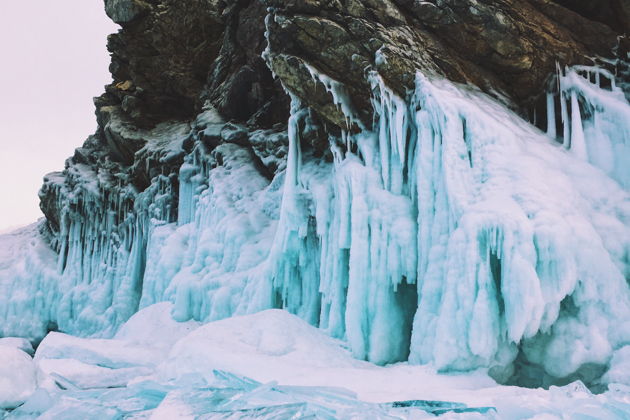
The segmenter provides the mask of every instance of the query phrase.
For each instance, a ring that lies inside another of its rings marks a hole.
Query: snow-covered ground
[[[613,385],[603,394],[593,395],[579,382],[546,390],[499,386],[482,371],[453,375],[439,375],[430,367],[401,363],[382,367],[354,359],[344,343],[334,339],[286,311],[273,310],[202,324],[195,322],[179,323],[171,319],[172,303],[159,303],[142,310],[125,323],[113,339],[85,339],[51,332],[37,348],[34,359],[22,350],[24,343],[17,340],[0,340],[0,406],[10,410],[3,413],[5,419],[120,419],[241,419],[252,418],[275,419],[311,418],[322,419],[421,419],[440,414],[446,419],[630,419],[630,387]]]

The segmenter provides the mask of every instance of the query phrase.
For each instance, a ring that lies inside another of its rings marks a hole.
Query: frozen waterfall
[[[415,91],[402,99],[388,89],[376,73],[371,75],[375,125],[337,137],[330,135],[333,162],[315,158],[299,139],[309,112],[294,98],[288,129],[289,146],[286,170],[271,181],[260,174],[245,146],[229,142],[212,148],[196,138],[178,173],[178,203],[172,203],[174,177],[157,175],[148,189],[136,196],[109,196],[100,174],[75,173],[72,192],[65,180],[50,183],[67,202],[59,238],[57,271],[50,269],[50,256],[35,258],[29,270],[0,261],[0,335],[24,335],[40,339],[52,323],[65,333],[107,336],[138,309],[162,301],[174,302],[174,319],[208,321],[270,308],[285,308],[335,337],[347,340],[355,357],[383,364],[403,360],[431,364],[444,371],[490,368],[495,377],[505,380],[513,375],[514,361],[539,366],[553,378],[567,377],[587,365],[606,365],[614,351],[630,341],[630,106],[611,75],[602,70],[578,67],[559,76],[557,89],[548,95],[547,133],[542,132],[478,90],[417,74]],[[340,85],[311,68],[315,83],[324,83],[350,121],[357,121]],[[192,133],[218,129],[224,122],[200,116]],[[26,253],[45,253],[32,243]]]

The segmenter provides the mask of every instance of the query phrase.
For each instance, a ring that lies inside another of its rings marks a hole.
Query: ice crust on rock
[[[630,386],[630,345],[626,345],[613,353],[610,363],[610,368],[602,379],[604,383],[619,384]]]
[[[504,361],[514,350],[514,344],[524,341],[523,350],[530,361],[543,364],[547,372],[556,377],[567,376],[585,363],[605,364],[612,348],[619,346],[628,337],[629,293],[625,278],[630,234],[628,192],[596,169],[547,141],[523,121],[482,96],[468,94],[448,83],[440,85],[419,75],[416,94],[421,110],[414,114],[418,136],[416,163],[417,176],[419,281],[419,309],[415,316],[411,349],[412,359],[424,362],[433,361],[444,369],[462,369]]]
[[[539,366],[548,378],[528,385],[549,385],[561,377],[566,383],[588,366],[606,367],[614,352],[630,340],[630,294],[627,282],[630,271],[630,212],[627,115],[630,107],[619,91],[604,89],[587,78],[579,67],[560,77],[560,103],[550,94],[550,119],[559,113],[564,122],[554,135],[552,122],[547,135],[477,90],[417,74],[415,91],[402,99],[389,90],[376,73],[371,75],[375,125],[330,139],[333,162],[314,157],[301,139],[308,110],[294,99],[289,124],[286,169],[272,177],[262,173],[251,149],[226,140],[213,143],[207,139],[228,131],[221,119],[203,116],[192,124],[146,132],[146,146],[139,151],[163,160],[185,155],[177,177],[157,174],[143,192],[78,163],[65,174],[50,176],[45,187],[55,191],[62,211],[59,237],[52,238],[58,257],[45,245],[34,226],[0,239],[0,335],[40,339],[50,330],[103,338],[112,337],[137,310],[161,302],[173,303],[169,310],[176,321],[212,321],[273,308],[283,308],[347,343],[354,357],[382,364],[408,360],[449,372],[487,368],[502,381],[525,366]],[[125,350],[146,345],[142,329],[149,320],[141,317],[137,327],[127,326],[106,354],[95,342],[50,333],[37,353],[50,359],[68,357],[114,369],[128,367]],[[350,121],[356,121],[341,85],[312,69],[314,83],[324,83]],[[166,350],[157,348],[132,362],[154,366]]]

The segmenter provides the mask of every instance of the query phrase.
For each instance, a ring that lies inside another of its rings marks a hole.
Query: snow
[[[0,346],[0,409],[9,409],[17,407],[21,404],[35,391],[37,384],[36,366],[31,357],[20,349],[6,346]]]
[[[398,364],[384,368],[355,359],[342,341],[334,339],[295,316],[281,310],[268,310],[251,315],[234,317],[206,324],[178,342],[173,348],[168,358],[157,369],[159,380],[181,381],[191,377],[198,377],[209,383],[215,380],[215,371],[226,371],[264,383],[275,381],[284,384],[306,386],[330,386],[346,388],[358,393],[361,399],[372,402],[384,402],[392,400],[417,398],[421,391],[424,399],[439,399],[444,388],[472,390],[480,386],[495,386],[495,382],[480,372],[475,374],[438,377],[434,369],[427,367]],[[388,384],[387,389],[382,388],[384,383]]]
[[[101,375],[126,378],[130,375],[128,368],[138,368],[155,367],[166,358],[174,343],[200,326],[196,321],[178,322],[172,319],[173,303],[163,302],[148,307],[138,312],[119,328],[113,339],[87,339],[56,332],[50,332],[39,345],[35,354],[35,360],[40,362],[46,371],[57,371],[64,376],[63,372],[77,373],[78,375],[87,374],[91,378]],[[99,368],[86,372],[80,367],[88,365]]]
[[[5,346],[15,348],[21,350],[26,353],[32,356],[34,354],[34,350],[31,343],[27,340],[23,338],[15,337],[5,337],[0,339],[0,346]]]
[[[9,413],[6,419],[35,418],[53,419],[114,418],[178,419],[199,418],[290,418],[301,415],[327,419],[366,418],[399,419],[428,419],[439,413],[443,419],[476,419],[495,418],[526,419],[557,418],[592,418],[625,419],[630,411],[630,387],[617,386],[604,394],[594,395],[580,382],[547,390],[499,386],[482,371],[453,375],[438,374],[433,368],[402,363],[383,367],[354,359],[342,341],[334,339],[296,316],[282,310],[269,310],[209,323],[190,331],[184,323],[178,333],[161,338],[161,346],[172,348],[167,358],[158,363],[134,368],[109,369],[102,365],[104,355],[96,359],[93,354],[98,347],[102,355],[116,353],[110,349],[126,345],[122,338],[80,340],[51,333],[59,358],[35,357],[40,372],[40,386],[21,407]],[[165,318],[172,308],[168,305],[158,304],[144,309],[140,316],[120,328],[125,338],[145,321],[149,330],[155,324],[150,317]],[[152,351],[152,342],[146,341],[137,347],[126,347],[126,360],[135,362]]]
[[[154,348],[159,348],[168,351],[174,342],[187,335],[201,325],[197,321],[178,322],[173,319],[171,315],[173,308],[173,304],[169,302],[162,302],[150,306],[141,310],[135,314],[121,326],[114,336],[115,339],[137,344],[147,345]]]
[[[70,358],[85,363],[113,369],[140,366],[155,366],[163,358],[161,349],[143,346],[121,340],[103,339],[90,339],[75,337],[60,333],[50,332],[39,345],[35,354],[35,360],[50,359],[63,359]]]
[[[239,316],[206,324],[177,343],[168,358],[159,368],[160,375],[172,379],[179,379],[197,373],[209,382],[214,379],[213,370],[227,371],[263,382],[286,379],[280,375],[287,374],[291,378],[299,376],[302,369],[312,370],[315,366],[325,370],[329,366],[343,367],[362,366],[361,362],[354,359],[348,351],[344,351],[341,342],[327,336],[319,330],[307,324],[299,318],[281,310],[267,310],[253,315]]]
[[[602,379],[605,383],[614,384],[621,384],[630,386],[630,345],[626,345],[613,353],[613,356],[610,362],[610,367],[608,371]]]
[[[94,362],[86,363],[75,358],[43,358],[38,359],[38,365],[42,373],[49,376],[62,385],[69,385],[83,389],[125,387],[129,381],[140,376],[148,375],[153,371],[144,366],[135,366],[119,368],[104,367]],[[77,357],[86,360],[80,356],[69,354],[68,357]]]

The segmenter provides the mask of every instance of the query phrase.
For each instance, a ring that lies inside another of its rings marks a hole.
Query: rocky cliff
[[[616,339],[608,350],[584,350],[584,356],[557,370],[540,360],[546,350],[557,360],[564,354],[553,347],[551,328],[569,314],[587,323],[577,307],[591,299],[574,293],[576,281],[544,298],[536,310],[510,302],[507,259],[490,239],[484,263],[491,279],[493,316],[479,318],[480,325],[442,325],[466,333],[495,344],[454,343],[451,355],[438,354],[448,340],[430,347],[437,334],[427,320],[441,316],[438,309],[422,303],[433,291],[422,292],[432,274],[444,285],[448,276],[425,272],[430,245],[423,251],[420,237],[397,237],[383,220],[380,233],[391,242],[381,251],[389,256],[364,277],[355,273],[351,240],[334,237],[339,249],[330,255],[319,248],[330,239],[322,224],[317,185],[326,183],[317,177],[342,156],[356,154],[367,163],[364,133],[392,130],[406,117],[397,135],[402,138],[391,156],[413,152],[410,137],[424,126],[411,118],[412,112],[433,107],[420,92],[419,74],[428,80],[445,79],[471,90],[471,95],[486,94],[521,117],[554,134],[569,123],[564,111],[586,120],[604,108],[580,95],[566,110],[564,103],[578,87],[559,87],[566,66],[598,66],[587,77],[597,78],[598,87],[616,92],[625,87],[629,41],[624,36],[630,27],[630,3],[626,0],[588,1],[546,0],[105,0],[105,11],[122,29],[108,38],[113,81],[95,101],[98,129],[66,162],[65,171],[47,175],[39,197],[47,221],[42,231],[59,257],[58,301],[34,316],[28,334],[39,338],[50,328],[85,334],[107,334],[142,306],[161,300],[177,301],[175,318],[207,320],[269,307],[283,307],[349,341],[356,356],[382,363],[408,359],[435,363],[446,371],[496,366],[495,377],[538,385],[577,375],[591,382],[598,378],[611,352],[625,339]],[[421,233],[422,194],[414,195],[410,160],[384,174],[381,188],[410,202],[398,206],[400,221],[411,214],[409,232]],[[380,266],[395,287],[373,292],[396,310],[385,315],[371,310],[380,304],[366,297],[363,319],[349,315],[351,302],[359,300],[352,278],[377,279]],[[478,125],[461,110],[469,170],[476,164],[472,137]],[[629,275],[623,243],[610,252],[614,282]],[[307,158],[314,185],[299,180],[297,155]],[[269,283],[252,281],[262,260],[267,261]],[[526,326],[516,327],[517,312],[540,311]],[[576,125],[569,134],[557,135],[557,141],[579,145]],[[287,203],[293,200],[311,210],[303,220]],[[608,175],[623,185],[626,174],[614,164]],[[259,248],[241,246],[252,238],[264,245],[274,263]],[[419,250],[412,262],[403,251],[411,240]],[[539,254],[537,279],[544,283],[544,257]],[[397,333],[386,338],[379,323],[391,325]],[[178,260],[167,269],[159,265],[166,259]],[[624,301],[614,310],[617,317],[626,310]],[[392,343],[376,349],[378,338]],[[190,279],[202,272],[205,283]],[[323,284],[329,275],[339,285]],[[396,171],[401,171],[400,188],[396,186]],[[209,241],[218,243],[200,253]],[[339,259],[326,266],[325,257]],[[223,226],[228,215],[235,224]],[[214,228],[203,236],[202,226]],[[190,257],[178,255],[187,247]],[[434,98],[448,97],[447,89]],[[252,299],[264,290],[267,297]],[[245,298],[234,298],[239,288]],[[379,246],[370,245],[373,256]]]
[[[134,1],[105,1],[105,11],[122,29],[108,38],[113,81],[95,101],[99,129],[68,162],[103,168],[112,166],[111,174],[128,172],[135,187],[142,192],[156,173],[174,173],[182,159],[166,165],[151,163],[151,155],[141,152],[147,141],[142,134],[122,136],[123,126],[135,132],[167,122],[190,122],[207,106],[213,106],[224,119],[240,125],[243,130],[271,129],[286,132],[290,92],[313,111],[312,118],[326,123],[330,130],[347,129],[345,116],[321,83],[313,82],[310,69],[319,70],[343,85],[360,120],[367,124],[372,119],[371,90],[365,72],[375,69],[391,89],[403,97],[413,88],[415,71],[443,76],[456,82],[473,84],[530,118],[534,115],[557,65],[604,64],[612,67],[624,65],[610,59],[627,55],[628,42],[624,36],[629,27],[630,6],[626,0],[611,0],[594,8],[589,2],[571,1],[412,1],[408,0],[296,1]],[[54,195],[44,186],[41,206],[53,231],[59,231],[60,209],[56,208]],[[327,136],[314,132],[311,141],[327,148]],[[255,147],[242,135],[242,144],[254,151]]]

